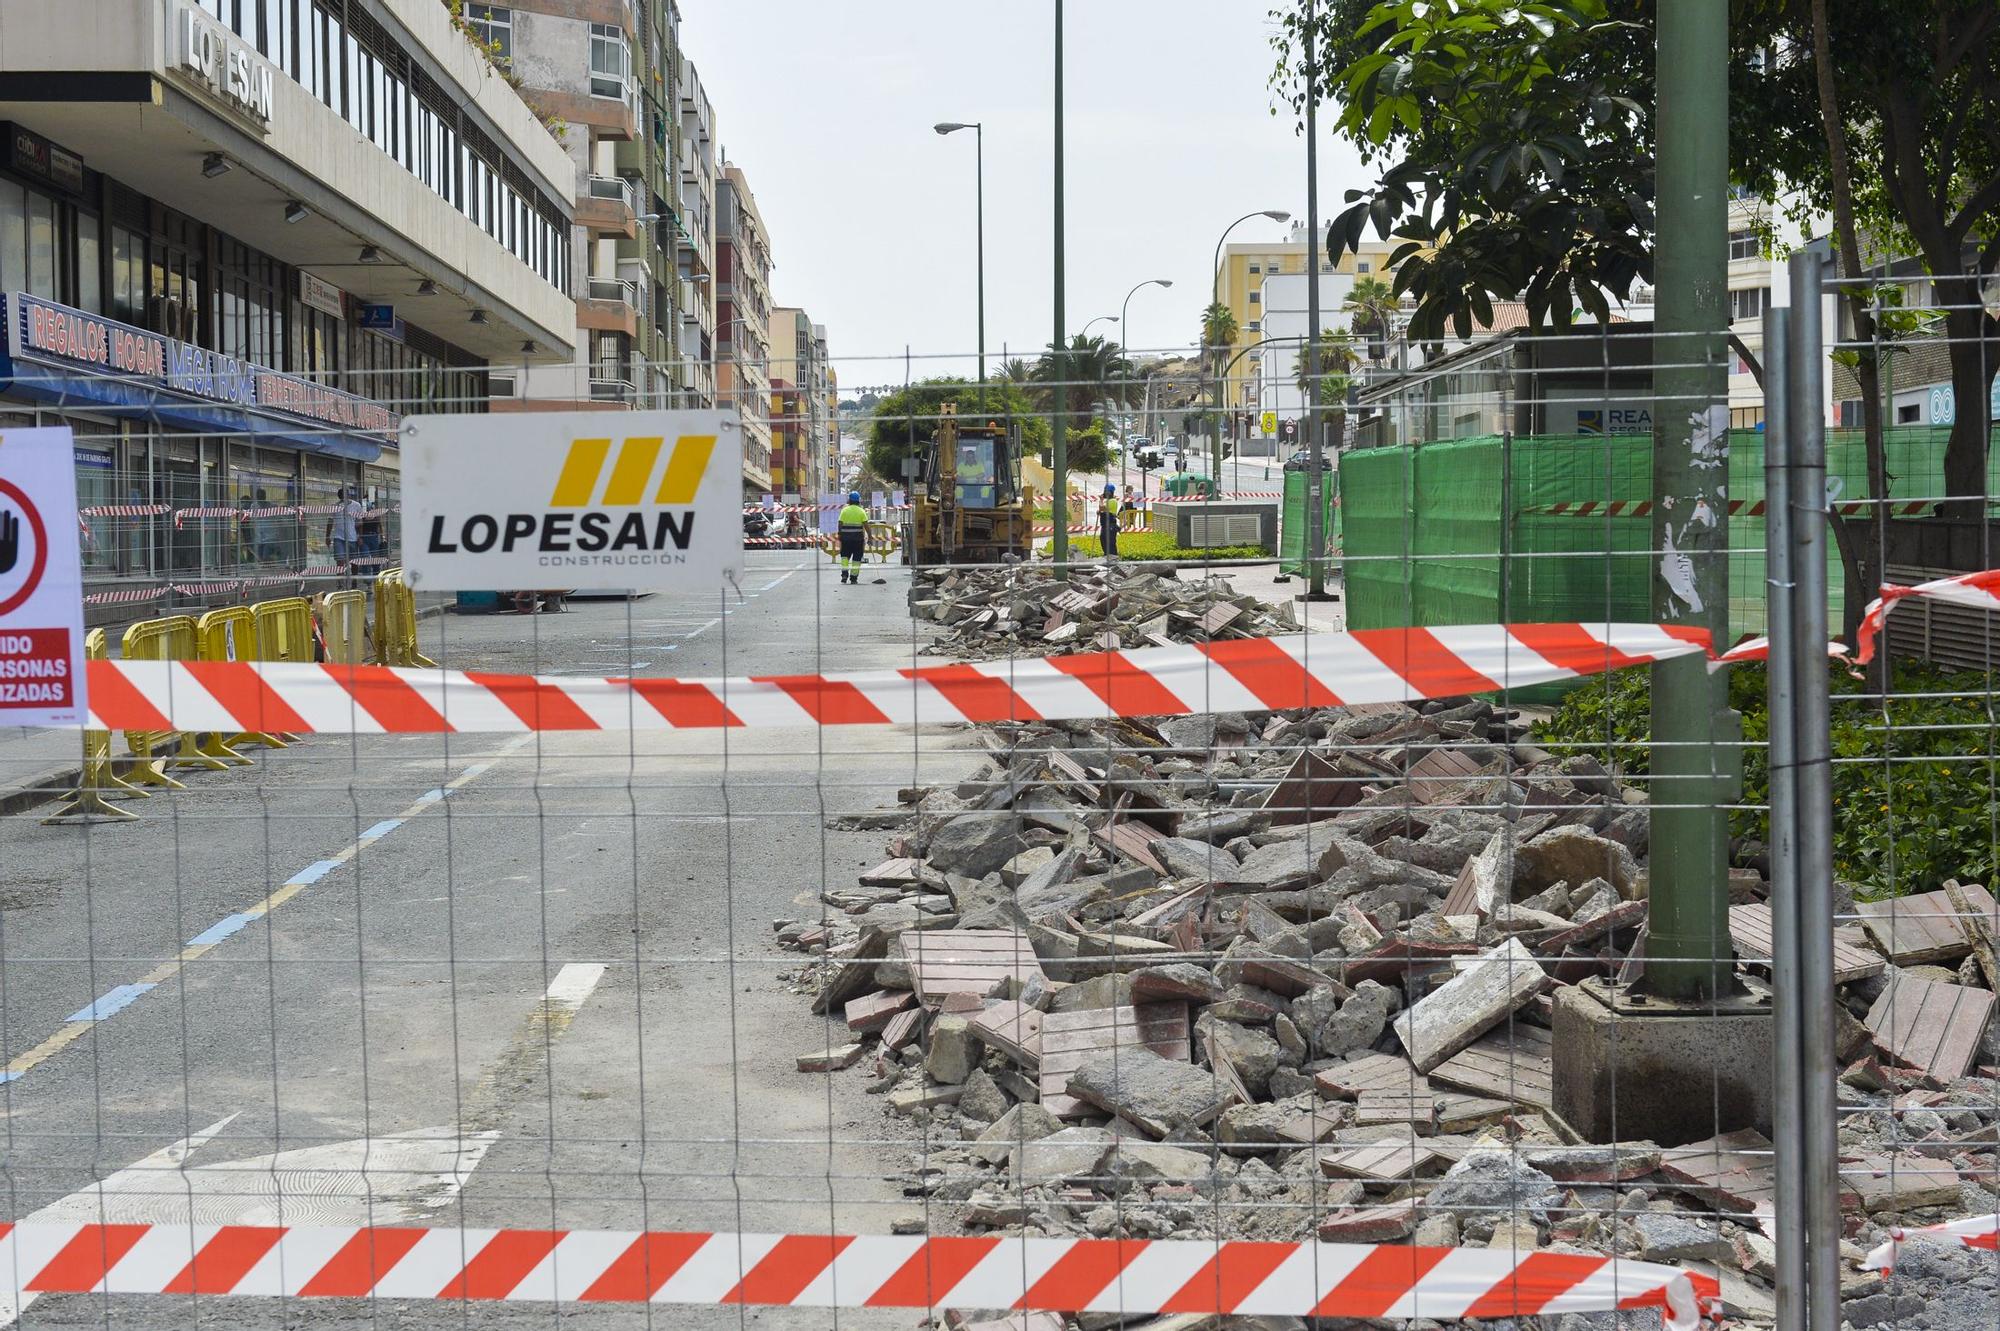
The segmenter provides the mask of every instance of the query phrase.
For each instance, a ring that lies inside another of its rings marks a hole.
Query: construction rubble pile
[[[919,571],[910,596],[913,617],[936,630],[929,650],[973,660],[1044,654],[1045,649],[1075,650],[1120,649],[1238,637],[1262,637],[1299,631],[1288,606],[1275,607],[1233,590],[1227,578],[1218,576],[1178,578],[1172,565],[1120,566],[1073,564],[1068,581],[1058,580],[1048,567],[1022,564],[995,568],[955,568]]]
[[[1589,756],[1539,750],[1519,716],[1480,700],[995,728],[985,768],[956,787],[905,790],[902,807],[843,820],[844,828],[890,833],[887,862],[825,889],[819,917],[776,922],[778,945],[812,955],[795,982],[831,1020],[828,1044],[797,1059],[802,1072],[847,1070],[922,1130],[904,1190],[923,1205],[901,1223],[912,1229],[1457,1245],[1611,1253],[1710,1269],[1735,1317],[1769,1321],[1773,1272],[1771,1144],[1751,1129],[1690,1145],[1577,1145],[1551,1110],[1551,994],[1588,976],[1628,974],[1645,919],[1649,817],[1643,796]],[[1952,885],[1931,896],[1857,907],[1866,926],[1841,929],[1843,1174],[1854,1259],[1896,1223],[1913,1226],[1992,1211],[2000,1108],[1993,941],[1972,917],[1995,908],[1982,888]],[[1990,1325],[1996,1267],[1976,1255],[1912,1244],[1894,1278],[1847,1272],[1847,1321],[1949,1327],[1960,1302]],[[1760,845],[1739,842],[1729,882],[1739,973],[1765,974],[1770,923]]]

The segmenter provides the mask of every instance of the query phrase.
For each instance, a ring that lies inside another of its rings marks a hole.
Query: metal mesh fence
[[[273,469],[258,438],[166,439],[155,421],[140,465],[79,460],[89,616],[120,659],[130,623],[345,588],[367,596],[366,660],[541,680],[535,716],[495,731],[451,724],[464,695],[436,692],[442,726],[404,727],[349,696],[346,723],[115,737],[118,822],[42,823],[79,780],[75,731],[0,735],[9,817],[0,824],[0,1017],[8,1220],[0,1282],[21,1325],[803,1324],[1189,1328],[1213,1316],[1442,1322],[1537,1315],[1561,1328],[1691,1318],[1697,1296],[1744,1323],[1768,1322],[1780,1273],[1781,1046],[1768,1000],[1782,951],[1766,666],[1726,666],[1745,735],[1715,887],[1727,995],[1662,1016],[1643,1001],[1652,876],[1684,847],[1657,843],[1647,663],[1689,645],[1654,628],[1661,525],[1650,503],[1645,440],[1611,424],[1657,403],[1626,365],[1594,364],[1595,396],[1555,390],[1533,367],[1577,338],[1523,333],[1452,350],[1512,367],[1455,380],[1385,353],[1347,407],[1329,602],[1276,562],[1287,458],[1233,443],[1218,473],[1201,417],[1140,371],[1122,391],[1080,378],[1066,432],[1130,446],[1076,472],[1059,507],[1039,466],[1053,405],[1031,384],[992,418],[1019,443],[1032,549],[984,564],[912,563],[923,477],[885,474],[867,411],[843,412],[841,483],[746,500],[744,581],[700,593],[408,595],[393,448],[375,462]],[[1831,665],[1832,986],[1815,996],[1839,1018],[1841,1281],[1855,1322],[1992,1315],[1992,1254],[1909,1242],[1888,1278],[1853,1263],[1893,1231],[1993,1212],[1995,797],[1990,614],[1966,603],[1910,598],[1889,614],[1874,666]],[[1991,569],[1984,505],[1944,492],[1947,423],[1889,433],[1894,527],[1873,526],[1865,441],[1832,441],[1836,518],[1892,583]],[[1731,633],[1788,633],[1768,603],[1762,514],[1728,518]],[[904,546],[841,579],[822,511],[853,479]],[[587,691],[604,679],[700,681],[658,725],[621,722]],[[881,438],[926,440],[978,387],[954,384],[878,406]],[[964,357],[843,363],[844,396],[886,399]],[[1731,506],[1766,502],[1758,427],[1729,431]],[[1834,549],[1827,606],[1834,630],[1874,592]],[[976,720],[907,724],[895,708],[918,695]],[[330,521],[353,493],[379,545]],[[86,443],[107,422],[43,408]],[[1104,488],[1120,556],[1102,558]]]

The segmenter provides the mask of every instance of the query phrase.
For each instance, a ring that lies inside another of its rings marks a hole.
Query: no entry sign
[[[61,427],[0,431],[0,725],[76,726],[87,717],[86,676],[83,666],[82,591],[71,429]]]

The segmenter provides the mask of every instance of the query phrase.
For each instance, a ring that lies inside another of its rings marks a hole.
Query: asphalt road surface
[[[800,1075],[793,1059],[833,1037],[781,977],[801,960],[773,946],[771,920],[817,914],[814,892],[880,859],[881,834],[828,831],[829,818],[894,802],[898,786],[962,777],[982,755],[965,731],[857,728],[641,735],[312,737],[229,772],[188,774],[188,791],[144,802],[141,823],[44,828],[32,814],[0,821],[0,1053],[5,1055],[6,1217],[219,1223],[360,1223],[880,1232],[922,1210],[901,1195],[887,1138],[905,1136],[853,1075]],[[742,595],[577,602],[562,616],[445,617],[424,622],[425,649],[443,665],[506,671],[703,676],[880,667],[914,659],[905,570],[873,566],[861,587],[843,587],[822,555],[754,551]],[[64,1294],[0,1312],[24,1326],[553,1327],[555,1306]],[[565,1327],[830,1325],[829,1312],[567,1306]],[[839,1314],[844,1325],[909,1326],[911,1313]]]

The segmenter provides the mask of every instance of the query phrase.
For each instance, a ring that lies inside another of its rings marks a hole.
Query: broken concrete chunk
[[[1020,817],[1012,812],[965,812],[946,817],[931,832],[926,851],[931,867],[979,879],[998,870],[1022,850]]]
[[[1227,1101],[1227,1094],[1213,1073],[1183,1062],[1166,1059],[1143,1048],[1127,1048],[1092,1056],[1071,1073],[1067,1086],[1069,1094],[1109,1112],[1125,1117],[1159,1139],[1180,1128],[1202,1126],[1214,1120]]]
[[[1225,996],[1226,989],[1210,970],[1189,962],[1177,962],[1150,966],[1130,972],[1130,1002],[1176,999],[1205,1003],[1218,1001]]]
[[[823,1072],[844,1069],[859,1061],[863,1054],[864,1046],[859,1040],[798,1055],[796,1061],[797,1070],[801,1072]]]
[[[1548,980],[1537,958],[1517,939],[1509,938],[1506,943],[1482,955],[1478,962],[1395,1018],[1393,1025],[1396,1035],[1420,1072],[1427,1072],[1460,1051],[1541,990]]]

